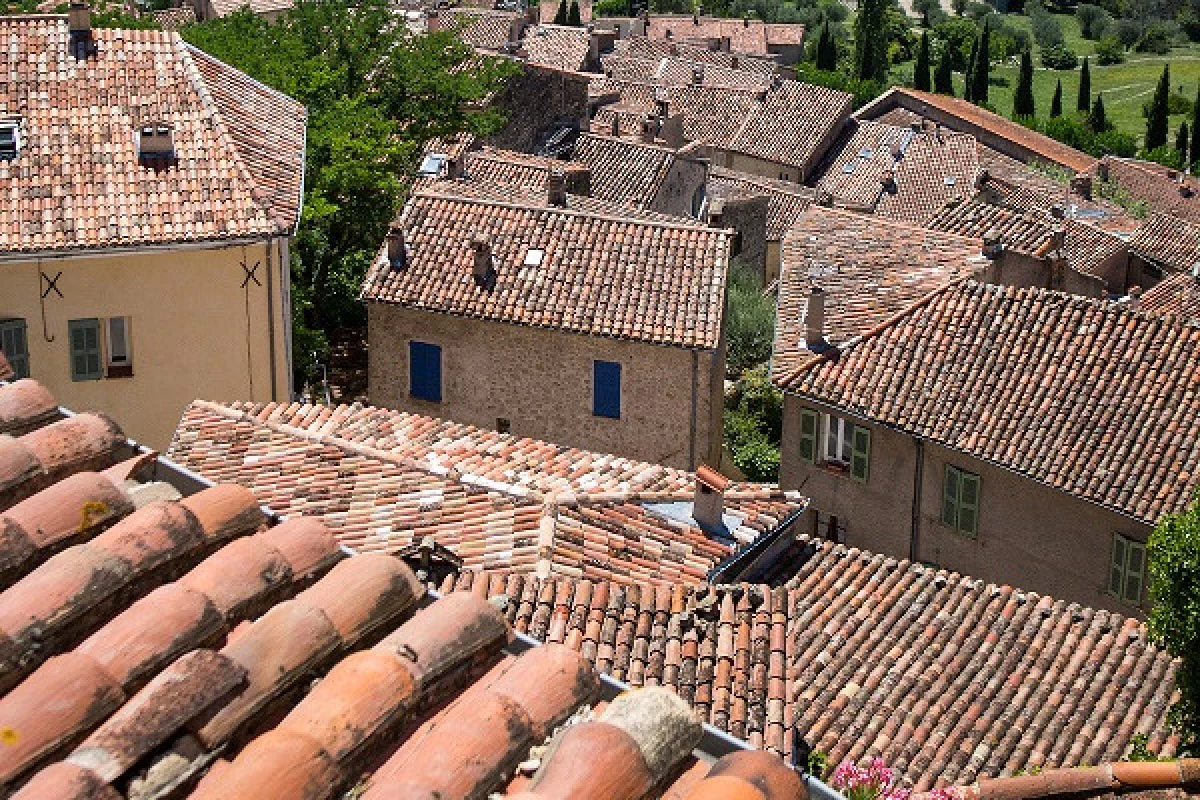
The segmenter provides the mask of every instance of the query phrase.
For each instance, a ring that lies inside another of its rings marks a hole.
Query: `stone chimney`
[[[92,29],[90,8],[86,2],[73,2],[69,4],[68,15],[68,32],[73,39],[77,36],[90,37]]]
[[[1091,175],[1085,172],[1078,172],[1071,178],[1070,185],[1071,192],[1078,195],[1086,200],[1091,200],[1093,187]]]
[[[730,64],[732,69],[738,69],[740,65],[740,58],[736,55],[732,55],[730,59]]]
[[[660,86],[655,88],[654,97],[658,115],[665,119],[669,114],[669,93],[667,87]]]
[[[709,226],[715,228],[725,228],[724,219],[725,203],[722,198],[716,197],[709,200],[707,214],[707,221]]]
[[[390,266],[394,269],[402,269],[406,267],[407,263],[407,250],[402,229],[395,227],[389,228],[389,230],[386,238],[387,256]]]
[[[977,174],[974,181],[974,188],[977,190],[982,190],[988,183],[990,179],[990,174],[987,169],[981,169]]]
[[[825,292],[821,287],[813,285],[810,290],[807,301],[805,324],[805,344],[807,349],[813,352],[821,352],[829,346],[824,334],[825,305]]]
[[[425,24],[427,33],[434,33],[441,30],[441,22],[439,12],[437,9],[430,9],[426,14]]]
[[[692,83],[695,85],[702,85],[704,82],[705,72],[703,66],[699,65],[694,65],[692,71]]]
[[[487,235],[477,231],[471,237],[471,247],[473,251],[473,275],[477,286],[490,290],[494,287],[496,276],[490,239]]]
[[[1142,293],[1141,287],[1136,285],[1129,288],[1127,298],[1127,307],[1131,310],[1139,310]]]
[[[880,182],[884,190],[891,194],[895,194],[897,190],[897,186],[895,178],[895,174],[893,170],[885,170],[880,176]]]
[[[547,201],[550,206],[555,207],[566,207],[567,203],[566,178],[566,172],[561,168],[555,167],[550,170],[547,180]]]
[[[692,517],[702,530],[711,533],[724,533],[726,527],[723,519],[724,505],[724,493],[731,484],[730,480],[709,466],[701,464],[696,471],[693,510]]]
[[[647,143],[653,144],[656,140],[660,123],[659,118],[655,115],[651,115],[642,122],[642,140]]]
[[[994,261],[1003,254],[1004,248],[1002,236],[999,230],[993,228],[988,230],[984,235],[983,240],[982,255],[986,258]]]
[[[450,180],[457,180],[461,175],[460,164],[457,158],[451,157],[447,157],[443,162],[441,168],[441,173],[440,177]]]

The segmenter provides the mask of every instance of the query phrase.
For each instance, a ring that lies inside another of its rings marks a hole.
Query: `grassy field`
[[[1170,63],[1172,89],[1181,91],[1185,97],[1194,100],[1200,83],[1200,44],[1187,44],[1164,56],[1129,52],[1125,63],[1099,67],[1093,58],[1090,64],[1093,96],[1103,94],[1107,114],[1118,130],[1142,137],[1146,130],[1141,108],[1149,101],[1165,64]],[[1034,91],[1038,117],[1048,115],[1057,79],[1062,79],[1064,112],[1075,109],[1080,70],[1062,71],[1041,68],[1038,47],[1034,46]],[[1001,115],[1012,116],[1014,90],[1019,76],[1016,63],[1009,65],[992,65],[989,102]],[[1082,57],[1094,53],[1094,43],[1081,37],[1076,19],[1072,16],[1060,15],[1066,44]],[[1016,26],[1029,27],[1029,19],[1021,15],[1007,15],[1006,19]],[[1185,117],[1175,115],[1171,119],[1170,138],[1172,142],[1176,130]],[[956,94],[962,94],[962,75],[955,75]],[[911,75],[912,64],[905,64],[899,70]]]

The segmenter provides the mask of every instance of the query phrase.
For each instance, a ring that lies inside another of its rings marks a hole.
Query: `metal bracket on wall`
[[[244,257],[240,265],[244,272],[244,278],[241,284],[241,288],[246,288],[249,282],[252,281],[261,288],[262,284],[257,277],[256,272],[262,262],[257,261],[252,265],[248,265]]]
[[[45,308],[45,299],[52,291],[61,298],[65,297],[56,285],[62,275],[62,271],[58,271],[54,277],[50,278],[46,273],[41,270],[39,264],[40,301],[43,326],[43,337],[46,342],[52,342],[56,339],[48,330]]]

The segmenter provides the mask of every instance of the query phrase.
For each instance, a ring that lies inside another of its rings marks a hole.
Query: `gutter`
[[[913,435],[915,450],[915,463],[914,467],[912,512],[909,560],[913,563],[920,563],[919,553],[920,507],[923,490],[924,454],[924,442],[919,436]]]
[[[52,250],[10,251],[0,254],[0,263],[80,258],[88,258],[146,254],[148,252],[165,252],[220,249],[227,249],[261,243],[265,240],[269,241],[277,235],[273,233],[264,233],[255,236],[232,238],[217,238],[113,247],[99,246]]]

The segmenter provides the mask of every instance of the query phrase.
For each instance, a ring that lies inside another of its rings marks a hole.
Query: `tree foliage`
[[[1171,710],[1171,720],[1181,737],[1183,746],[1193,751],[1200,746],[1200,500],[1196,500],[1185,512],[1166,516],[1158,523],[1150,536],[1147,549],[1152,607],[1147,623],[1150,638],[1179,660],[1175,676],[1180,698]]]
[[[932,87],[930,69],[930,55],[928,31],[923,31],[921,37],[914,72],[914,88],[923,91],[930,91]]]
[[[1200,87],[1198,87],[1196,100],[1193,106],[1193,112],[1191,130],[1191,136],[1189,152],[1190,156],[1190,165],[1194,165],[1198,161],[1200,161]]]
[[[954,97],[953,80],[953,71],[952,67],[953,57],[949,47],[944,46],[934,73],[934,92]]]
[[[1170,95],[1170,88],[1169,65],[1165,65],[1147,114],[1147,125],[1144,146],[1148,152],[1167,145]]]
[[[770,357],[774,327],[775,305],[772,297],[764,295],[761,281],[756,270],[735,260],[729,272],[727,295],[728,301],[727,324],[727,365],[731,374],[736,375],[755,366],[766,362]]]
[[[1077,97],[1077,103],[1076,107],[1078,111],[1086,112],[1090,110],[1091,104],[1091,83],[1089,59],[1085,57],[1081,69],[1079,87]]]
[[[246,8],[229,16],[186,27],[182,34],[187,41],[302,103],[308,110],[305,192],[302,218],[293,254],[298,366],[303,371],[308,343],[319,341],[316,331],[362,322],[364,312],[357,296],[365,270],[399,205],[404,175],[409,174],[424,142],[435,137],[451,137],[464,131],[485,135],[503,124],[501,112],[479,108],[481,100],[502,86],[514,68],[498,60],[480,57],[448,31],[415,37],[398,24],[389,0],[300,0],[272,25]]]
[[[980,35],[970,82],[971,90],[971,95],[968,99],[979,105],[984,105],[988,102],[989,90],[990,50],[990,22],[985,18]]]
[[[777,481],[780,458],[780,447],[782,428],[783,399],[781,393],[771,385],[765,364],[744,373],[734,385],[733,391],[727,399],[724,421],[725,444],[731,455],[734,465],[752,481]]]
[[[1102,95],[1098,94],[1088,114],[1088,125],[1094,133],[1099,134],[1112,130],[1113,126],[1107,117]]]
[[[815,62],[817,69],[831,72],[837,70],[838,52],[836,38],[828,20],[822,28],[817,44]]]
[[[1055,91],[1053,95],[1049,114],[1051,118],[1060,117],[1063,111],[1062,102],[1062,84],[1060,78],[1057,82]]]
[[[886,81],[888,67],[887,52],[889,42],[885,32],[886,24],[886,13],[889,5],[888,0],[861,0],[854,25],[855,55],[855,76],[862,80],[869,80],[882,83]]]
[[[1028,51],[1022,54],[1017,87],[1014,94],[1014,117],[1032,117],[1036,114],[1033,86],[1033,68],[1032,57]]]
[[[578,0],[571,0],[571,2],[567,18],[567,25],[575,27],[582,27],[581,13]]]
[[[553,20],[554,24],[563,25],[567,25],[569,11],[568,8],[567,0],[560,0]]]

